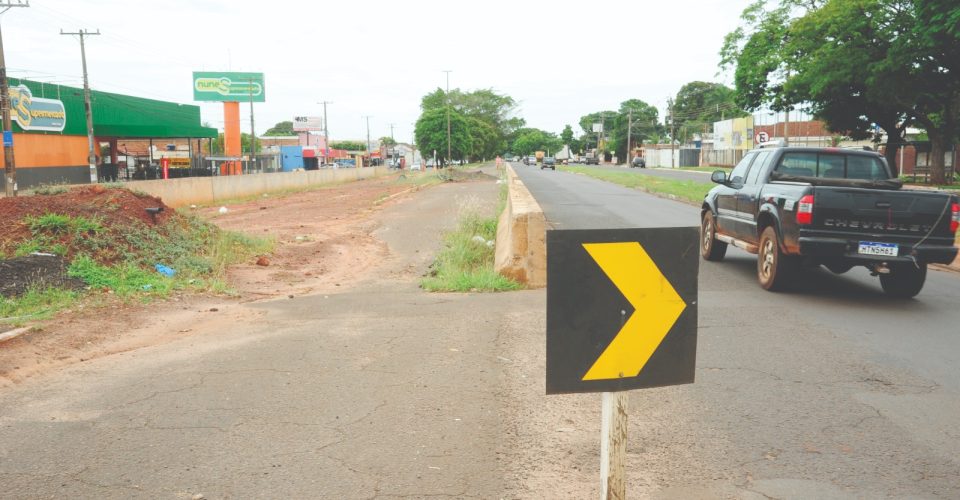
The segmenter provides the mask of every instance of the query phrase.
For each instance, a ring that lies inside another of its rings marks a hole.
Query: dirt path
[[[34,325],[34,331],[0,344],[0,387],[16,384],[30,377],[64,366],[112,354],[170,341],[186,335],[213,334],[238,322],[252,321],[260,312],[244,307],[245,303],[284,296],[297,296],[322,292],[369,277],[388,254],[386,246],[371,235],[376,226],[372,216],[383,207],[409,195],[416,186],[392,176],[354,182],[283,196],[266,196],[253,200],[226,205],[227,213],[219,214],[219,206],[197,209],[198,213],[226,229],[276,238],[276,251],[259,264],[251,262],[231,268],[227,278],[235,293],[229,296],[180,294],[150,304],[122,303],[109,297],[94,297],[76,308]]]

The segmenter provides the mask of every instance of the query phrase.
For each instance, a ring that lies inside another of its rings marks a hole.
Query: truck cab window
[[[764,151],[759,153],[747,177],[746,182],[747,185],[755,185],[760,174],[767,166],[774,153],[770,151]]]
[[[753,160],[756,156],[756,153],[749,153],[737,164],[731,173],[729,179],[732,184],[743,184],[747,175],[748,170]]]

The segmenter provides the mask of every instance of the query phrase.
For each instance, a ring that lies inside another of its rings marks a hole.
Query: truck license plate
[[[898,245],[894,244],[874,242],[868,242],[860,241],[859,246],[858,253],[868,255],[887,256],[896,257],[898,254]]]

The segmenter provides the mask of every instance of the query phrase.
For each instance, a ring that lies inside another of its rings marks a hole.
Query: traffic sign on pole
[[[547,232],[547,331],[546,394],[617,391],[689,383],[693,383],[695,366],[697,317],[698,230],[694,227],[592,230],[556,230]]]
[[[600,499],[626,499],[627,396],[618,391],[690,383],[694,381],[697,325],[697,281],[699,258],[698,227],[591,230],[556,230],[547,232],[547,333],[546,394],[603,392],[601,410]]]

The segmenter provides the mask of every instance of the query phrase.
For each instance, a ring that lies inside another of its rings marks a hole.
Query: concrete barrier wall
[[[380,176],[388,173],[388,167],[354,168],[270,173],[230,176],[181,178],[164,180],[134,181],[127,182],[125,186],[132,190],[141,191],[160,198],[170,207],[178,207],[193,204],[213,204],[229,200],[269,193],[358,180]]]
[[[546,286],[546,222],[542,209],[518,177],[510,164],[506,163],[506,179],[509,191],[506,206],[498,221],[495,251],[495,268],[497,272],[524,284],[531,288],[540,288]]]

